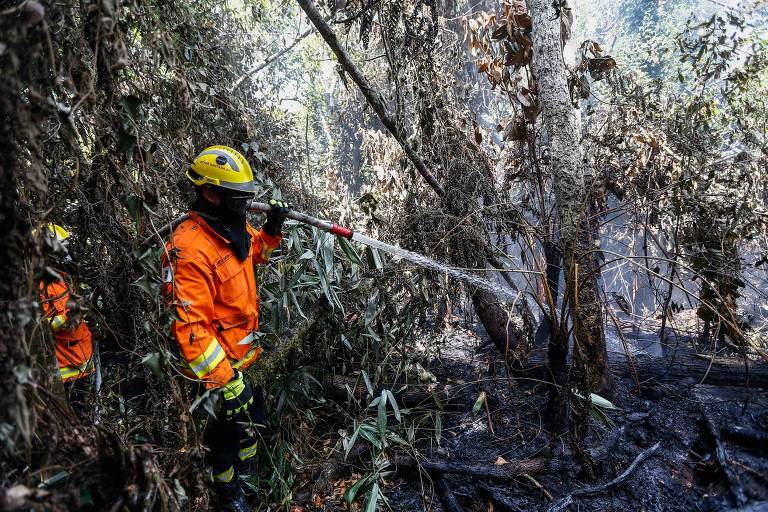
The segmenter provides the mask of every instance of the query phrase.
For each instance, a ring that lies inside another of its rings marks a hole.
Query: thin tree
[[[568,305],[572,327],[574,352],[572,368],[567,372],[568,336],[564,334],[556,335],[550,339],[549,356],[550,367],[560,390],[575,389],[585,396],[590,392],[604,391],[609,384],[602,309],[599,291],[599,273],[595,250],[596,228],[590,220],[588,185],[586,181],[576,113],[572,105],[567,82],[568,72],[562,54],[561,13],[549,0],[529,0],[529,6],[533,23],[533,65],[543,119],[549,138],[554,193],[559,225],[559,238],[564,260],[566,285],[563,298]],[[568,333],[569,329],[555,329],[553,333]]]

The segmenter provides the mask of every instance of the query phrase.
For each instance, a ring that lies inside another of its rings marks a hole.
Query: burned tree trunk
[[[536,84],[545,126],[549,135],[555,199],[557,208],[566,281],[565,298],[568,302],[573,326],[574,365],[573,369],[574,385],[584,391],[600,391],[608,386],[608,371],[602,315],[602,305],[599,298],[597,263],[592,252],[592,228],[587,219],[588,192],[586,186],[575,113],[571,104],[567,82],[567,72],[562,55],[560,18],[548,0],[530,0],[529,4],[533,20],[533,43]],[[550,345],[552,353],[567,353],[567,336],[559,336],[555,341],[557,347]],[[561,357],[551,362],[561,366],[565,359]],[[553,375],[563,375],[562,369],[553,368]]]
[[[471,297],[474,308],[482,324],[495,346],[508,363],[515,365],[522,363],[526,359],[532,338],[533,323],[532,318],[522,297],[514,307],[514,313],[506,310],[499,302],[494,294],[481,288],[472,292]]]

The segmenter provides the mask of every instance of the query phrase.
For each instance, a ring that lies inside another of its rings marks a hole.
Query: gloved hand
[[[268,201],[271,208],[269,212],[267,212],[267,220],[263,227],[264,231],[269,235],[276,236],[280,233],[281,229],[286,217],[290,210],[290,205],[286,202],[272,198]]]
[[[250,411],[254,401],[253,392],[249,383],[245,380],[242,372],[235,370],[233,378],[221,388],[224,400],[224,412],[226,421],[241,422],[252,422]]]

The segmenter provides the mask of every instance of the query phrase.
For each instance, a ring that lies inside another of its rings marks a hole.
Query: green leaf
[[[89,485],[84,482],[80,484],[80,506],[94,506],[95,504],[93,500],[92,493]]]
[[[142,203],[142,199],[138,196],[133,194],[125,196],[121,199],[122,204],[126,207],[135,225],[136,229],[138,229],[141,218]]]
[[[342,237],[338,237],[337,239],[340,247],[343,253],[349,261],[359,266],[362,266],[362,262],[356,250],[349,242],[346,238]]]
[[[378,501],[379,495],[379,486],[377,481],[374,481],[368,496],[365,508],[365,512],[375,512],[377,508]]]
[[[395,416],[396,419],[399,423],[401,420],[401,413],[397,403],[393,394],[390,390],[386,390],[387,395]]]
[[[215,390],[211,390],[209,389],[197,397],[189,409],[190,415],[198,406],[202,405],[204,410],[211,416],[215,418],[215,407],[218,400],[219,393]]]
[[[291,278],[290,282],[288,283],[287,288],[292,288],[298,283],[300,279],[303,275],[306,269],[306,265],[301,265],[297,271],[295,272]]]
[[[357,426],[354,430],[353,434],[349,440],[346,447],[345,452],[344,459],[346,462],[346,459],[348,455],[355,443],[359,435],[361,428],[361,426]],[[356,420],[355,423],[356,425]]]
[[[609,410],[621,410],[609,401],[601,396],[594,393],[590,393],[590,400],[593,405]],[[572,390],[572,393],[579,398],[586,401],[586,398],[575,390]]]
[[[377,289],[369,298],[366,310],[365,317],[364,321],[366,326],[370,326],[374,319],[378,305],[379,297],[379,290]]]
[[[486,400],[486,395],[485,391],[482,391],[479,395],[472,409],[473,414],[477,414],[483,406]]]
[[[133,95],[128,95],[123,97],[120,101],[120,105],[122,106],[124,112],[132,121],[136,122],[139,117],[139,109],[141,105],[141,101],[137,96]]]
[[[436,413],[435,424],[435,438],[438,445],[439,446],[440,446],[442,434],[442,426],[441,413],[437,412],[439,413]]]
[[[363,427],[360,431],[360,436],[365,439],[378,449],[382,449],[382,444],[381,440],[374,435],[375,431],[374,427],[367,426],[368,428]]]
[[[56,473],[39,484],[39,488],[47,489],[52,487],[66,480],[69,475],[69,471],[63,470]]]
[[[387,390],[382,390],[380,399],[378,406],[377,424],[378,424],[379,433],[382,439],[382,443],[385,438],[387,422],[386,410],[387,396]]]
[[[327,233],[323,233],[321,240],[321,247],[324,266],[325,271],[328,276],[333,276],[333,252],[335,237]]]
[[[162,355],[158,352],[153,352],[147,354],[141,361],[144,365],[148,367],[154,376],[158,378],[163,378],[162,363]]]
[[[591,402],[597,406],[605,409],[612,410],[618,410],[620,409],[606,399],[601,396],[594,393],[590,393]]]
[[[374,248],[370,247],[366,247],[366,256],[369,266],[378,270],[381,270],[383,267],[383,263],[380,255],[378,250]]]
[[[372,398],[374,391],[368,375],[366,371],[362,369],[362,375],[368,392],[368,396]]]
[[[348,488],[344,495],[344,499],[347,503],[351,504],[355,499],[359,492],[365,488],[373,476],[376,476],[373,474],[369,474],[359,480],[354,484]]]

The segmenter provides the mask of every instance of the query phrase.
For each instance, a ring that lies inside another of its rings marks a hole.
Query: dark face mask
[[[250,203],[253,198],[252,196],[235,196],[227,194],[228,195],[223,196],[221,206],[227,213],[238,216],[244,216],[248,211]]]

